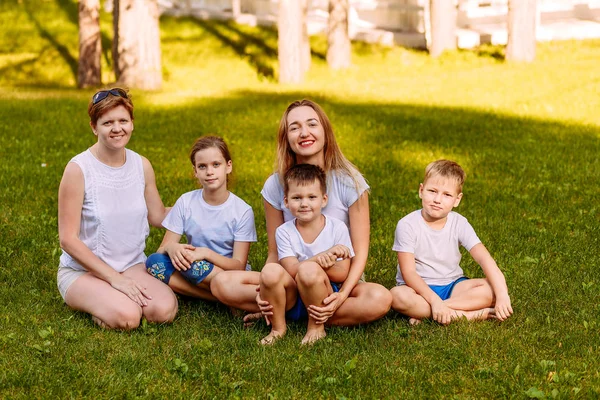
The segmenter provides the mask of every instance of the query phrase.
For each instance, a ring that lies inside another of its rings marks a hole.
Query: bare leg
[[[392,308],[396,311],[411,318],[408,322],[412,325],[417,325],[423,318],[431,318],[431,306],[424,298],[415,292],[415,290],[406,285],[393,287],[390,291],[393,299],[392,304]]]
[[[305,262],[300,265],[296,276],[296,280],[298,291],[306,307],[310,305],[323,306],[323,301],[329,294],[334,293],[327,275],[323,269],[316,262]],[[309,315],[307,328],[307,332],[302,340],[301,344],[311,344],[325,337],[326,335],[324,324],[317,324],[315,320]]]
[[[176,270],[172,275],[169,281],[169,287],[175,292],[182,295],[201,299],[211,301],[217,301],[216,297],[208,290],[206,288],[195,286],[189,282]]]
[[[142,312],[145,318],[150,322],[164,323],[165,322],[172,322],[177,312],[178,306],[177,298],[171,289],[165,284],[147,273],[144,264],[138,264],[123,272],[123,275],[130,277],[147,289],[152,299],[148,301],[148,305],[142,308]]]
[[[392,301],[392,297],[389,290],[381,285],[375,283],[359,282],[353,289],[344,303],[338,308],[333,316],[326,322],[331,325],[348,326],[356,325],[371,322],[381,318],[386,315],[390,308]]]
[[[456,310],[471,311],[492,307],[494,304],[494,299],[493,290],[486,279],[468,279],[460,282],[456,284],[449,299],[445,300],[445,304],[449,307]]]
[[[260,288],[261,298],[271,304],[273,315],[270,316],[271,328],[270,334],[261,340],[261,344],[265,345],[275,343],[273,342],[285,335],[287,328],[285,317],[286,310],[291,308],[295,303],[297,298],[296,283],[281,265],[274,263],[270,263],[265,265],[260,274]]]
[[[255,313],[260,311],[256,302],[256,289],[259,285],[259,281],[260,273],[255,271],[223,271],[215,276],[211,281],[210,286],[211,291],[218,301],[231,307]]]
[[[89,273],[78,278],[68,289],[65,300],[66,304],[71,308],[91,314],[94,322],[103,328],[129,330],[137,328],[139,326],[142,315],[142,308],[121,292],[115,289],[105,281],[98,278]]]

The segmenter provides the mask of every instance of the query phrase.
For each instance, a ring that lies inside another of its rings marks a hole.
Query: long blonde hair
[[[359,191],[359,184],[356,176],[362,176],[357,167],[350,162],[343,154],[337,143],[330,120],[320,106],[316,103],[308,99],[304,99],[299,101],[295,101],[290,104],[285,111],[280,121],[277,140],[277,158],[276,171],[279,175],[279,179],[282,180],[288,170],[297,163],[296,155],[292,150],[288,140],[288,130],[287,117],[292,110],[298,107],[306,106],[312,108],[316,113],[324,130],[325,142],[323,150],[324,152],[324,170],[327,175],[332,171],[339,172],[352,178],[354,182],[355,188]]]

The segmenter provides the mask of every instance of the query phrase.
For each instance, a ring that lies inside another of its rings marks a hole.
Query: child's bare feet
[[[304,345],[314,344],[317,341],[325,337],[326,335],[325,329],[323,325],[320,325],[320,327],[315,329],[309,329],[306,334],[302,340],[301,344]]]
[[[257,312],[258,313],[250,313],[246,314],[243,318],[243,324],[244,328],[248,328],[253,326],[255,323],[263,317],[261,313]]]
[[[110,327],[103,321],[97,317],[96,316],[92,316],[92,321],[97,324],[97,325],[103,329],[109,329]]]
[[[286,332],[285,330],[283,331],[271,330],[271,332],[267,336],[262,339],[261,338],[260,344],[263,345],[271,345],[284,336]]]
[[[411,318],[409,319],[409,323],[411,326],[415,326],[421,323],[423,321],[420,319],[415,318]]]
[[[484,309],[472,311],[465,311],[463,315],[470,321],[481,321],[489,319],[495,319],[495,310],[492,308],[484,308]]]

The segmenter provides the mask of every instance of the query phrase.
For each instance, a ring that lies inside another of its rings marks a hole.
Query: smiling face
[[[314,109],[308,106],[301,106],[295,108],[290,111],[287,117],[287,139],[290,146],[290,150],[295,153],[297,163],[307,163],[317,165],[322,165],[324,158],[323,152],[325,145],[325,138],[323,126],[317,114]]]
[[[289,182],[289,188],[284,200],[286,206],[297,220],[303,223],[309,223],[318,219],[322,215],[321,210],[327,205],[327,195],[322,191],[320,182],[316,179],[311,184],[301,185],[295,182]]]
[[[93,132],[98,138],[98,143],[110,150],[118,150],[124,148],[127,144],[131,136],[133,129],[133,123],[129,111],[123,106],[118,106],[107,111],[98,118],[96,124],[91,124]]]
[[[227,176],[232,170],[232,161],[226,161],[220,149],[213,147],[211,147],[195,152],[194,174],[205,191],[214,192],[221,190],[227,190]]]
[[[419,196],[422,200],[422,215],[427,223],[445,222],[447,216],[453,208],[459,205],[462,195],[459,191],[459,186],[454,180],[437,176],[433,176],[420,185],[419,192]]]

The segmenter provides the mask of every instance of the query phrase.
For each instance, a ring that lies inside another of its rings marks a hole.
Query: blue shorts
[[[304,320],[308,319],[308,315],[307,310],[299,294],[297,300],[295,304],[291,309],[286,312],[286,319],[293,321],[297,321]],[[340,289],[341,284],[330,282],[334,292],[339,292],[339,287]]]
[[[470,278],[465,277],[461,277],[447,285],[428,285],[442,300],[446,300],[446,299],[450,298],[451,295],[454,288],[456,284],[462,281],[469,279]]]
[[[158,253],[154,253],[147,258],[146,263],[146,268],[148,273],[166,284],[168,284],[172,275],[176,270],[173,265],[170,258],[167,254]],[[191,264],[189,269],[185,271],[179,271],[182,276],[189,282],[196,286],[200,283],[211,273],[214,268],[213,264],[205,260],[201,261],[196,261]]]

